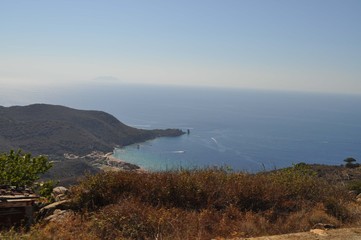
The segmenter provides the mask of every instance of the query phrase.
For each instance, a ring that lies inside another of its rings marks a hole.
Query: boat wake
[[[172,153],[178,154],[182,154],[186,152],[182,150],[178,150],[180,151],[172,151]]]

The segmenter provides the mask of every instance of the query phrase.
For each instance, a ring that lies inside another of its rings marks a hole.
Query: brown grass
[[[248,174],[240,173],[230,173],[221,169],[151,173],[119,172],[110,172],[87,176],[76,186],[72,188],[73,209],[77,212],[67,217],[61,222],[35,226],[28,235],[30,239],[209,239],[219,237],[243,237],[275,234],[304,231],[308,230],[317,223],[326,223],[338,226],[347,226],[360,222],[360,207],[354,202],[347,189],[336,185],[330,185],[318,178],[307,166],[297,165],[290,168],[271,173]]]

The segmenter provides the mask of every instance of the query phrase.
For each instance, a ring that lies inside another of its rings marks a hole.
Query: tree
[[[52,163],[48,161],[48,157],[42,156],[32,157],[30,153],[24,154],[19,149],[16,153],[14,150],[10,150],[9,154],[5,153],[0,155],[0,185],[4,185],[20,187],[29,187],[33,185],[35,181],[39,179],[40,175],[44,173],[52,167]]]
[[[349,157],[345,159],[344,158],[344,162],[346,162],[346,165],[345,166],[349,168],[354,168],[359,166],[359,164],[354,162],[356,162],[356,159],[352,158],[353,157]]]

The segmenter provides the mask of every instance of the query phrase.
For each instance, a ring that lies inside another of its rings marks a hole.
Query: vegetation
[[[0,155],[0,185],[3,185],[19,187],[28,187],[33,186],[34,182],[39,179],[40,175],[44,173],[52,167],[52,165],[45,156],[32,157],[31,154],[23,154],[21,150],[16,151],[12,150],[8,153],[10,154],[4,153]]]
[[[360,194],[361,192],[361,179],[352,181],[347,185],[348,187],[351,191],[355,191],[355,194]]]
[[[245,237],[306,231],[318,223],[325,223],[337,226],[347,226],[359,224],[361,209],[345,187],[335,184],[329,184],[318,177],[316,172],[306,164],[297,164],[290,168],[267,173],[250,174],[229,172],[223,169],[216,169],[170,172],[149,173],[125,172],[109,172],[86,176],[80,183],[71,189],[72,206],[74,213],[67,216],[56,222],[45,224],[38,224],[26,235],[20,235],[33,239],[73,239],[73,235],[80,239],[210,239],[218,237],[230,238],[235,237]]]
[[[99,111],[78,110],[62,106],[43,104],[33,104],[28,106],[20,106],[4,107],[0,106],[0,152],[6,152],[10,149],[16,149],[20,147],[26,152],[31,152],[35,155],[44,154],[48,155],[51,159],[57,161],[53,169],[46,174],[46,179],[54,179],[67,184],[74,184],[77,177],[84,174],[85,170],[93,173],[100,170],[82,158],[75,161],[68,161],[64,156],[65,152],[77,155],[81,157],[89,154],[95,151],[100,151],[105,153],[114,151],[114,146],[120,147],[149,140],[159,137],[176,137],[185,133],[178,129],[158,129],[150,130],[133,128],[124,124],[113,116],[105,112]]]
[[[30,151],[34,154],[46,154],[62,158],[64,153],[72,153],[78,155],[85,155],[95,151],[109,152],[113,151],[114,146],[123,146],[164,136],[179,136],[185,133],[180,130],[175,129],[155,130],[148,130],[138,129],[125,125],[113,116],[105,112],[97,111],[78,110],[66,107],[46,104],[34,104],[27,106],[0,107],[0,152],[20,146],[26,151]]]
[[[347,158],[343,161],[347,163],[346,164],[345,166],[349,168],[355,168],[360,166],[357,162],[356,164],[356,159],[352,158],[353,157],[349,157]]]

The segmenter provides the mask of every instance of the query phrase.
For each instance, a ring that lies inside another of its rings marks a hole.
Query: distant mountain
[[[0,152],[6,152],[10,149],[22,149],[26,152],[30,152],[34,154],[47,154],[51,156],[63,156],[64,153],[72,153],[82,155],[95,151],[111,152],[115,146],[123,146],[163,136],[178,136],[184,133],[180,130],[175,129],[157,130],[143,130],[130,127],[122,123],[112,115],[101,111],[78,110],[62,106],[43,104],[36,104],[27,106],[0,107]]]

